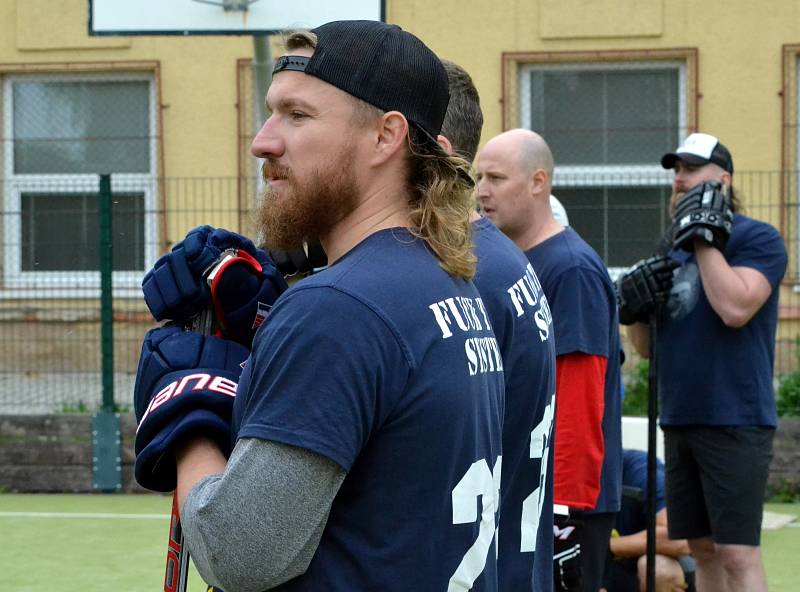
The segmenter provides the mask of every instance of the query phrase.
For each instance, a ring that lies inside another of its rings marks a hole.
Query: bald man
[[[564,227],[554,219],[550,204],[551,181],[554,167],[551,151],[542,137],[529,130],[517,129],[503,133],[488,141],[477,160],[478,198],[482,211],[523,250],[539,277],[551,308],[555,330],[556,362],[556,409],[554,487],[554,504],[568,508],[569,519],[556,518],[554,570],[556,590],[580,590],[595,592],[601,587],[604,559],[615,515],[621,505],[621,453],[620,346],[615,292],[605,265],[597,254],[573,229]]]
[[[502,436],[501,504],[497,539],[497,580],[499,592],[552,592],[553,539],[551,535],[553,518],[553,458],[552,441],[555,401],[555,347],[551,314],[538,277],[522,251],[489,220],[473,212],[471,218],[477,265],[474,281],[499,345],[503,365],[505,400]],[[471,163],[479,146],[483,118],[478,91],[469,73],[458,64],[442,59],[449,80],[450,98],[439,141],[448,152],[455,152]]]

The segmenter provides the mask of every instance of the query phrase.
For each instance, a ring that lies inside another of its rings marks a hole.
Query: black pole
[[[113,302],[112,289],[113,255],[112,205],[111,174],[101,174],[100,179],[99,204],[99,242],[98,246],[101,286],[100,300],[101,310],[102,409],[107,412],[113,412],[114,406],[113,361]]]
[[[646,499],[647,529],[646,566],[646,591],[651,592],[656,591],[655,580],[656,530],[655,523],[657,490],[656,475],[657,431],[658,405],[657,362],[657,321],[659,308],[657,305],[655,311],[650,315],[649,330],[649,356],[648,379],[648,442],[647,465],[647,495]]]

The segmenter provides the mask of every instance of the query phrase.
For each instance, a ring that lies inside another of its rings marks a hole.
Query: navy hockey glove
[[[654,256],[637,262],[632,268],[618,278],[615,285],[619,307],[619,315],[620,323],[624,325],[630,325],[636,322],[648,322],[651,313],[655,310],[657,305],[664,303],[668,298],[672,286],[673,270],[681,265],[669,257]]]
[[[718,182],[705,182],[690,189],[677,204],[672,226],[673,248],[693,251],[694,239],[698,239],[723,252],[731,233],[733,218],[733,213],[727,187]]]
[[[185,330],[173,325],[152,329],[147,333],[142,347],[134,390],[134,407],[138,425],[135,441],[135,476],[138,483],[144,487],[156,491],[172,491],[176,486],[175,448],[195,436],[201,435],[213,439],[227,457],[230,453],[232,445],[230,421],[239,375],[249,353],[246,348],[234,342]]]
[[[554,591],[559,592],[580,592],[582,588],[582,574],[580,562],[581,544],[583,522],[564,515],[554,514],[554,546],[553,550],[554,572]]]
[[[327,266],[328,262],[326,253],[320,244],[311,244],[306,248],[300,248],[288,251],[274,250],[266,251],[269,256],[284,276],[291,276],[298,273],[305,275],[313,272],[314,269]]]
[[[147,273],[142,283],[145,301],[156,320],[170,319],[183,324],[211,303],[213,294],[215,316],[225,337],[235,340],[249,347],[256,330],[275,301],[288,287],[283,277],[264,251],[256,248],[249,239],[233,232],[208,226],[201,226],[190,231],[183,241],[176,244],[171,251],[159,259],[152,270]],[[212,285],[207,281],[213,273]]]
[[[212,269],[208,277],[215,318],[221,329],[223,336],[251,348],[254,335],[277,299],[288,287],[285,280],[264,251],[257,249],[254,257],[242,250],[226,250],[219,261]]]
[[[145,276],[142,282],[142,287],[146,304],[157,321],[168,319],[179,321],[185,321],[207,306],[210,301],[210,293],[207,285],[202,276],[220,257],[223,251],[228,248],[240,248],[253,254],[256,248],[249,239],[206,225],[191,229],[184,239],[174,245],[171,251],[158,259],[153,268]]]

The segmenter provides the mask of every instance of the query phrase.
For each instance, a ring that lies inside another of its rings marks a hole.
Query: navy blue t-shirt
[[[622,483],[625,488],[630,488],[638,493],[638,497],[631,494],[623,495],[621,508],[616,518],[615,529],[622,535],[629,535],[645,530],[647,526],[647,452],[633,449],[623,449],[623,464]],[[665,483],[664,464],[656,457],[656,513],[660,511],[666,507],[665,494]]]
[[[775,339],[777,329],[779,286],[787,267],[787,255],[783,240],[777,230],[768,224],[738,214],[734,217],[731,237],[724,251],[725,260],[733,267],[748,267],[761,272],[771,284],[772,293],[763,306],[744,327],[737,329],[727,327],[712,308],[704,292],[695,255],[682,251],[671,251],[669,255],[683,264],[674,273],[673,285],[669,300],[662,315],[657,335],[659,371],[659,393],[661,404],[660,425],[778,426],[772,383]]]
[[[592,512],[617,512],[620,506],[622,449],[621,445],[620,342],[616,298],[613,285],[603,262],[594,250],[572,228],[568,227],[525,252],[538,275],[551,309],[555,330],[556,356],[579,352],[608,358],[604,386],[604,411],[602,423],[604,442],[604,455],[598,500]]]
[[[478,260],[475,282],[493,326],[502,354],[506,387],[501,490],[501,509],[498,536],[498,577],[500,590],[522,592],[534,590],[538,592],[552,591],[553,521],[553,449],[551,445],[555,399],[555,353],[552,320],[546,296],[532,266],[519,248],[486,218],[473,223],[475,250]]]
[[[261,438],[307,449],[332,459],[348,473],[333,503],[319,546],[306,573],[280,586],[280,590],[350,591],[359,590],[497,590],[495,535],[498,517],[504,384],[502,358],[487,314],[474,283],[447,275],[424,243],[404,229],[395,228],[373,233],[329,268],[296,284],[280,297],[256,336],[253,351],[239,385],[233,415],[238,438]]]

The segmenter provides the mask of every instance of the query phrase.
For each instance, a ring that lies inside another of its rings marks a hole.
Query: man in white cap
[[[698,590],[766,592],[767,588],[759,546],[763,503],[777,419],[772,383],[779,286],[788,262],[781,234],[770,225],[741,215],[732,185],[733,163],[729,150],[713,135],[698,133],[689,135],[676,151],[663,155],[661,166],[674,170],[673,193],[670,205],[673,222],[662,254],[638,263],[619,280],[620,315],[639,354],[649,355],[648,319],[657,314],[658,389],[661,407],[660,422],[665,435],[668,524],[670,538],[686,538],[695,561]]]

